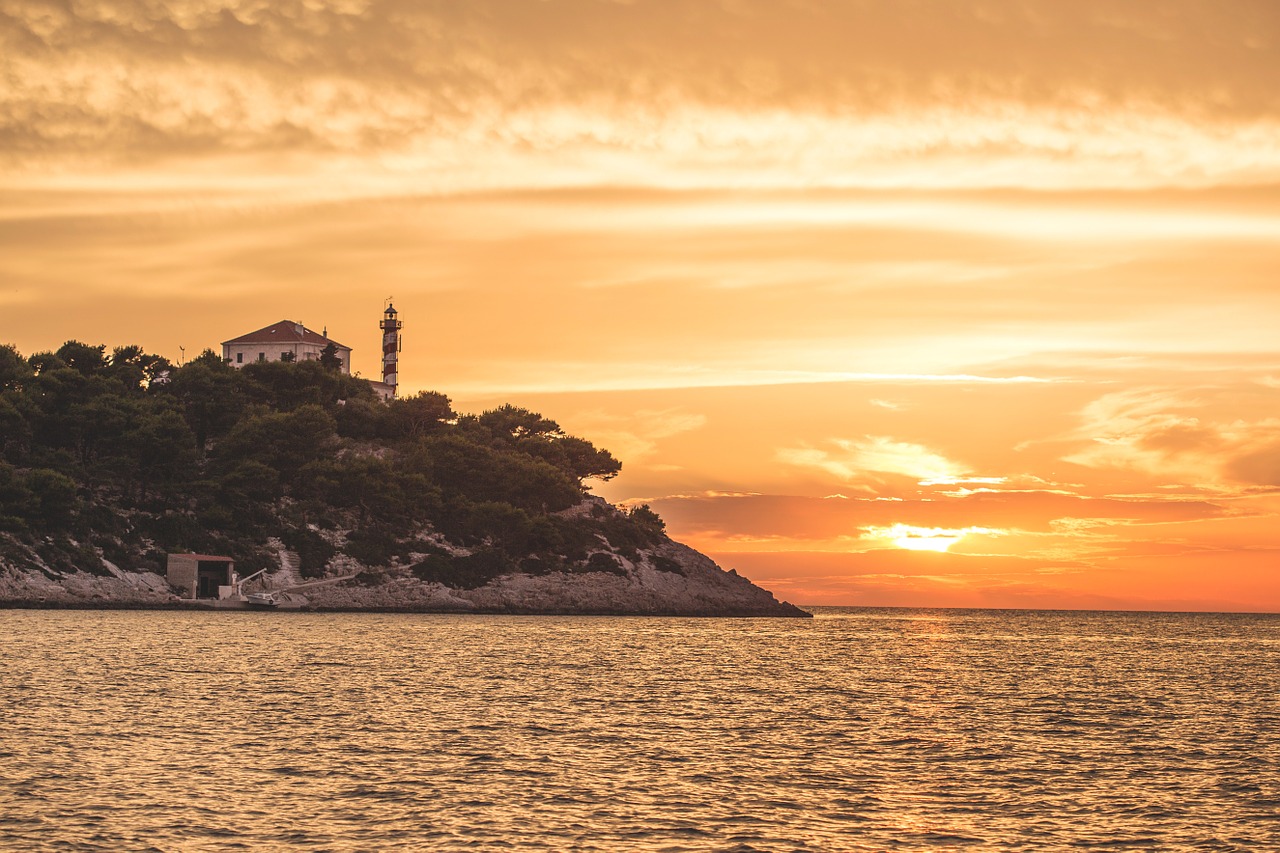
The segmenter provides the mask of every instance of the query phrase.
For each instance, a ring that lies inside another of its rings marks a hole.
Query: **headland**
[[[540,414],[510,404],[476,415],[455,413],[448,397],[433,391],[398,397],[392,372],[374,384],[350,374],[327,342],[317,358],[281,356],[239,364],[210,350],[180,366],[134,345],[112,349],[70,341],[56,351],[26,356],[0,345],[0,607],[177,608],[804,617],[809,615],[667,536],[664,522],[646,505],[616,507],[589,493],[589,483],[615,477],[622,463]]]

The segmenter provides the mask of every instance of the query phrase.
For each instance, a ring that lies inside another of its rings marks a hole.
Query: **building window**
[[[243,363],[243,352],[236,352],[236,363]]]
[[[260,363],[261,362],[265,361],[265,354],[264,352],[260,352],[257,359]]]

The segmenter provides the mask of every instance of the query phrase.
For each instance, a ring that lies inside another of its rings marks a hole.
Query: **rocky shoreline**
[[[729,610],[701,611],[658,610],[654,611],[547,609],[489,609],[455,610],[436,608],[390,607],[315,607],[279,608],[269,611],[246,607],[213,607],[197,602],[162,602],[58,601],[0,600],[0,610],[205,612],[309,614],[344,613],[503,616],[560,616],[614,618],[812,618],[812,613],[784,602],[782,608],[794,608],[794,612],[780,612],[775,608],[764,610]]]
[[[420,578],[412,565],[358,566],[350,577],[296,586],[296,555],[281,548],[279,569],[267,576],[265,588],[284,591],[277,612],[470,613],[474,614],[713,617],[811,617],[809,613],[776,597],[732,571],[725,571],[699,552],[665,537],[659,543],[628,558],[615,552],[616,571],[557,572],[535,575],[518,572],[503,574],[476,588],[460,589]],[[195,600],[180,598],[162,575],[152,571],[130,571],[104,560],[90,571],[50,567],[35,552],[27,551],[28,559],[0,558],[0,608],[47,609],[178,610],[257,610],[243,600]]]

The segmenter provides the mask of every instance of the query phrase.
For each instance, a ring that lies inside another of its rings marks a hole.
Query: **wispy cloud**
[[[703,414],[675,409],[660,410],[641,410],[623,415],[598,410],[578,413],[573,418],[575,428],[590,435],[602,446],[608,448],[625,465],[646,462],[657,452],[661,440],[702,428],[708,419]]]
[[[883,500],[854,497],[844,500],[782,495],[719,495],[697,494],[645,498],[677,527],[690,536],[715,538],[719,532],[732,531],[753,536],[815,542],[861,538],[870,531],[896,528],[928,530],[960,530],[981,528],[1035,534],[1072,535],[1083,531],[1109,529],[1110,538],[1123,538],[1134,525],[1180,525],[1204,521],[1250,517],[1246,511],[1233,511],[1213,501],[1195,500],[1091,498],[1050,492],[1008,492],[945,498],[931,496],[905,500]]]
[[[778,460],[793,466],[817,468],[845,481],[853,481],[870,475],[885,474],[901,475],[923,481],[956,483],[967,473],[960,465],[919,444],[899,441],[883,436],[868,436],[860,439],[832,439],[826,447],[795,447],[778,449],[777,456]]]
[[[1082,423],[1075,436],[1089,442],[1084,448],[1066,457],[1066,461],[1094,468],[1128,469],[1182,483],[1280,485],[1280,418],[1246,419],[1238,409],[1224,417],[1211,399],[1201,399],[1201,395],[1221,395],[1206,388],[1197,393],[1163,388],[1136,388],[1104,395],[1089,403],[1081,412]]]
[[[726,5],[497,0],[430,6],[398,0],[264,4],[245,0],[200,4],[136,0],[58,5],[26,0],[6,0],[1,7],[6,85],[0,89],[0,143],[10,165],[35,171],[130,167],[200,176],[202,161],[303,177],[382,173],[420,191],[520,185],[645,184],[665,186],[1129,186],[1251,181],[1280,174],[1280,145],[1272,94],[1280,80],[1274,60],[1275,11],[1264,4],[1236,2],[1207,17],[1193,0],[1129,14],[1121,26],[1110,4],[1034,2],[981,13],[960,0],[934,2],[927,13],[903,4],[818,4],[753,0]]]

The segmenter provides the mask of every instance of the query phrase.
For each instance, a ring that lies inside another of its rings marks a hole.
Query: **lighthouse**
[[[402,343],[400,333],[402,322],[397,317],[397,311],[389,300],[380,327],[383,333],[383,347],[382,381],[389,389],[389,397],[394,399],[398,382],[398,357]]]

